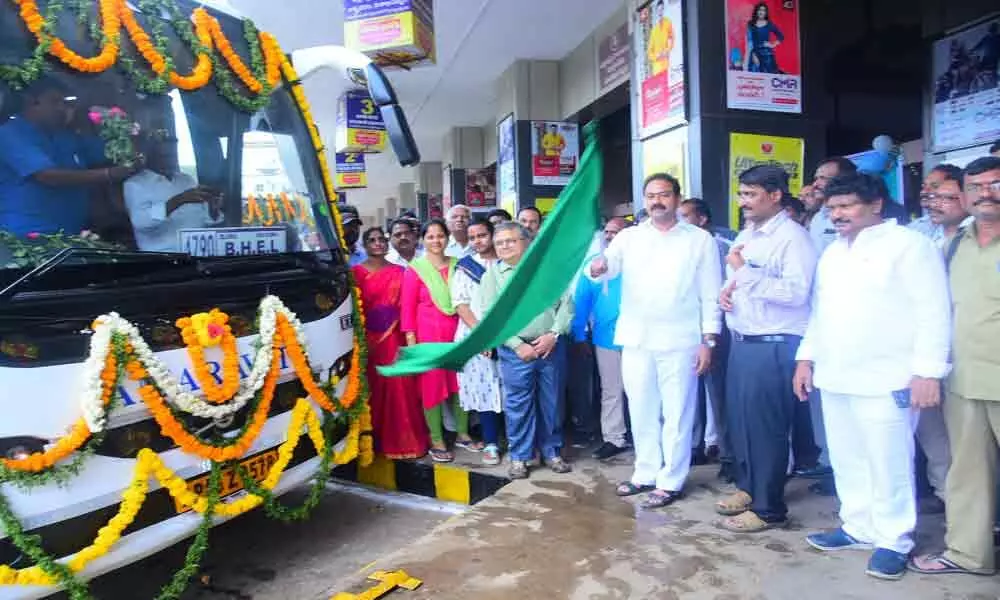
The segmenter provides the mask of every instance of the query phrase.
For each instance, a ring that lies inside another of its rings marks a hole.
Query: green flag
[[[560,194],[555,210],[546,218],[537,238],[531,243],[508,283],[495,302],[468,336],[458,343],[429,343],[403,348],[396,363],[377,369],[383,376],[401,376],[417,374],[439,368],[460,371],[469,359],[481,352],[501,346],[505,340],[515,335],[543,311],[554,304],[568,287],[584,258],[599,224],[599,197],[602,183],[603,167],[597,136],[596,122],[591,122],[584,129],[586,144],[575,175]]]

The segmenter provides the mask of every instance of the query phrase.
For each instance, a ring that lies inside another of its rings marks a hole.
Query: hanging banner
[[[532,121],[531,126],[531,139],[533,176],[532,181],[534,185],[565,186],[575,173],[579,159],[579,129],[577,124],[573,123],[541,121]]]
[[[613,33],[601,39],[597,46],[597,59],[599,94],[602,96],[630,79],[630,54],[631,48],[627,23],[622,23]]]
[[[364,155],[360,153],[337,153],[335,156],[335,180],[334,185],[336,189],[340,189],[363,188],[367,187],[367,176]]]
[[[736,231],[740,230],[740,211],[737,201],[740,174],[752,167],[764,164],[771,164],[783,167],[788,174],[790,193],[797,197],[803,183],[804,155],[804,139],[796,138],[738,133],[730,133],[730,166],[729,170],[730,182],[729,222],[730,228]]]
[[[773,112],[802,113],[801,63],[798,0],[726,0],[727,68],[727,108]]]
[[[498,145],[497,158],[497,191],[501,206],[505,208],[509,205],[516,206],[517,198],[517,182],[515,128],[515,117],[511,113],[497,124],[497,141]],[[512,210],[507,210],[513,214]]]
[[[363,93],[351,91],[346,93],[341,97],[338,108],[338,116],[335,143],[335,151],[340,153],[357,152],[380,152],[385,149],[387,138],[385,126],[377,107],[372,99]]]
[[[655,173],[666,173],[677,178],[682,187],[682,195],[689,187],[689,183],[686,179],[687,171],[687,163],[688,127],[684,126],[645,140],[641,144],[643,171],[643,179]]]
[[[493,167],[483,169],[465,169],[465,193],[466,205],[473,208],[484,207],[495,207],[497,202],[496,195],[496,171]]]
[[[432,0],[344,0],[344,40],[347,47],[364,53],[377,64],[384,67],[404,67],[408,69],[416,66],[434,64],[436,59]]]
[[[637,79],[640,83],[638,92],[640,133],[640,138],[645,139],[685,121],[685,83],[683,25],[683,5],[681,0],[655,0],[637,10],[634,31],[635,38]]]
[[[1000,136],[1000,72],[1000,17],[996,17],[934,42],[932,53],[932,63],[934,102],[931,146],[934,152],[940,152],[995,142]]]

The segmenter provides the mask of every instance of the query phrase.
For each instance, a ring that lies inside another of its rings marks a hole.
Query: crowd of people
[[[643,183],[644,210],[633,220],[610,218],[569,289],[552,305],[499,347],[472,358],[461,372],[433,371],[414,377],[382,378],[375,367],[392,363],[402,345],[462,340],[496,300],[540,228],[543,216],[534,208],[523,209],[515,220],[502,209],[477,219],[461,204],[422,225],[410,215],[362,232],[356,211],[341,211],[367,318],[372,413],[378,451],[391,458],[455,459],[448,441],[496,466],[508,454],[510,478],[524,478],[543,464],[558,474],[571,471],[562,445],[597,446],[592,456],[606,460],[635,446],[633,476],[616,487],[618,496],[642,495],[641,506],[653,510],[681,499],[691,466],[707,458],[720,461],[720,477],[734,483],[736,491],[716,504],[723,529],[749,535],[788,523],[784,489],[790,475],[818,479],[814,492],[839,496],[841,527],[805,538],[817,550],[871,549],[866,573],[882,579],[899,579],[907,569],[928,574],[994,574],[996,522],[999,510],[1000,366],[1000,146],[963,168],[935,165],[922,184],[920,217],[904,226],[883,181],[839,157],[823,160],[798,199],[790,197],[788,173],[776,165],[757,165],[739,175],[738,203],[746,226],[739,234],[713,225],[707,203],[684,197],[677,178],[655,173]],[[935,555],[911,556],[918,512],[945,512],[947,551]]]

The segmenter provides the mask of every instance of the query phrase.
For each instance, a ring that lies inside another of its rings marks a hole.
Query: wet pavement
[[[793,517],[788,528],[745,537],[720,529],[713,502],[733,490],[715,479],[716,467],[695,468],[686,497],[670,508],[655,510],[640,510],[637,499],[618,499],[614,493],[614,483],[629,476],[631,456],[621,456],[608,465],[588,460],[577,461],[572,475],[556,475],[544,469],[533,471],[530,479],[514,482],[463,514],[452,517],[427,536],[377,561],[371,569],[403,570],[425,582],[419,590],[393,592],[401,600],[585,599],[590,600],[635,599],[748,600],[852,599],[907,600],[923,599],[990,600],[1000,599],[1000,578],[906,575],[901,582],[883,582],[864,575],[868,552],[823,554],[808,547],[803,539],[807,532],[837,526],[835,500],[810,494],[807,481],[791,481],[787,491]],[[944,526],[941,518],[922,520],[918,537],[921,549],[934,550],[941,546]],[[339,590],[358,592],[368,587],[360,573],[342,580]],[[464,461],[473,465],[477,459],[466,457]],[[487,469],[502,475],[502,469]]]
[[[268,518],[259,510],[214,528],[198,579],[192,581],[182,600],[298,600],[327,599],[339,590],[335,588],[339,580],[359,572],[374,560],[425,534],[462,507],[450,507],[429,499],[355,492],[333,484],[309,521],[286,525]],[[182,565],[189,540],[159,554],[99,578],[91,584],[94,597],[103,600],[148,600],[154,598],[173,573]],[[304,497],[304,491],[290,493],[281,500],[291,506],[299,505]]]

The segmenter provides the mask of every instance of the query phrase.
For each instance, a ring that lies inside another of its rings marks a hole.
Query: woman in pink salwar
[[[450,234],[444,220],[434,219],[424,225],[422,232],[425,256],[412,260],[403,277],[401,327],[408,345],[431,342],[453,342],[459,319],[452,304],[448,282],[455,271],[456,259],[446,256],[445,251]],[[474,451],[480,451],[482,446],[473,441],[468,434],[468,414],[459,407],[457,374],[440,368],[418,375],[418,386],[431,441],[430,455],[435,462],[450,462],[454,457],[444,441],[443,406],[447,401],[455,417],[457,433],[456,445]]]
[[[362,240],[367,256],[366,260],[351,269],[360,290],[365,317],[368,348],[367,374],[370,392],[370,405],[376,450],[385,457],[392,459],[410,459],[425,456],[429,446],[429,438],[417,391],[416,379],[412,377],[383,377],[376,371],[376,367],[394,363],[405,339],[400,328],[401,298],[404,269],[387,261],[388,239],[381,227],[373,227],[364,232]]]

